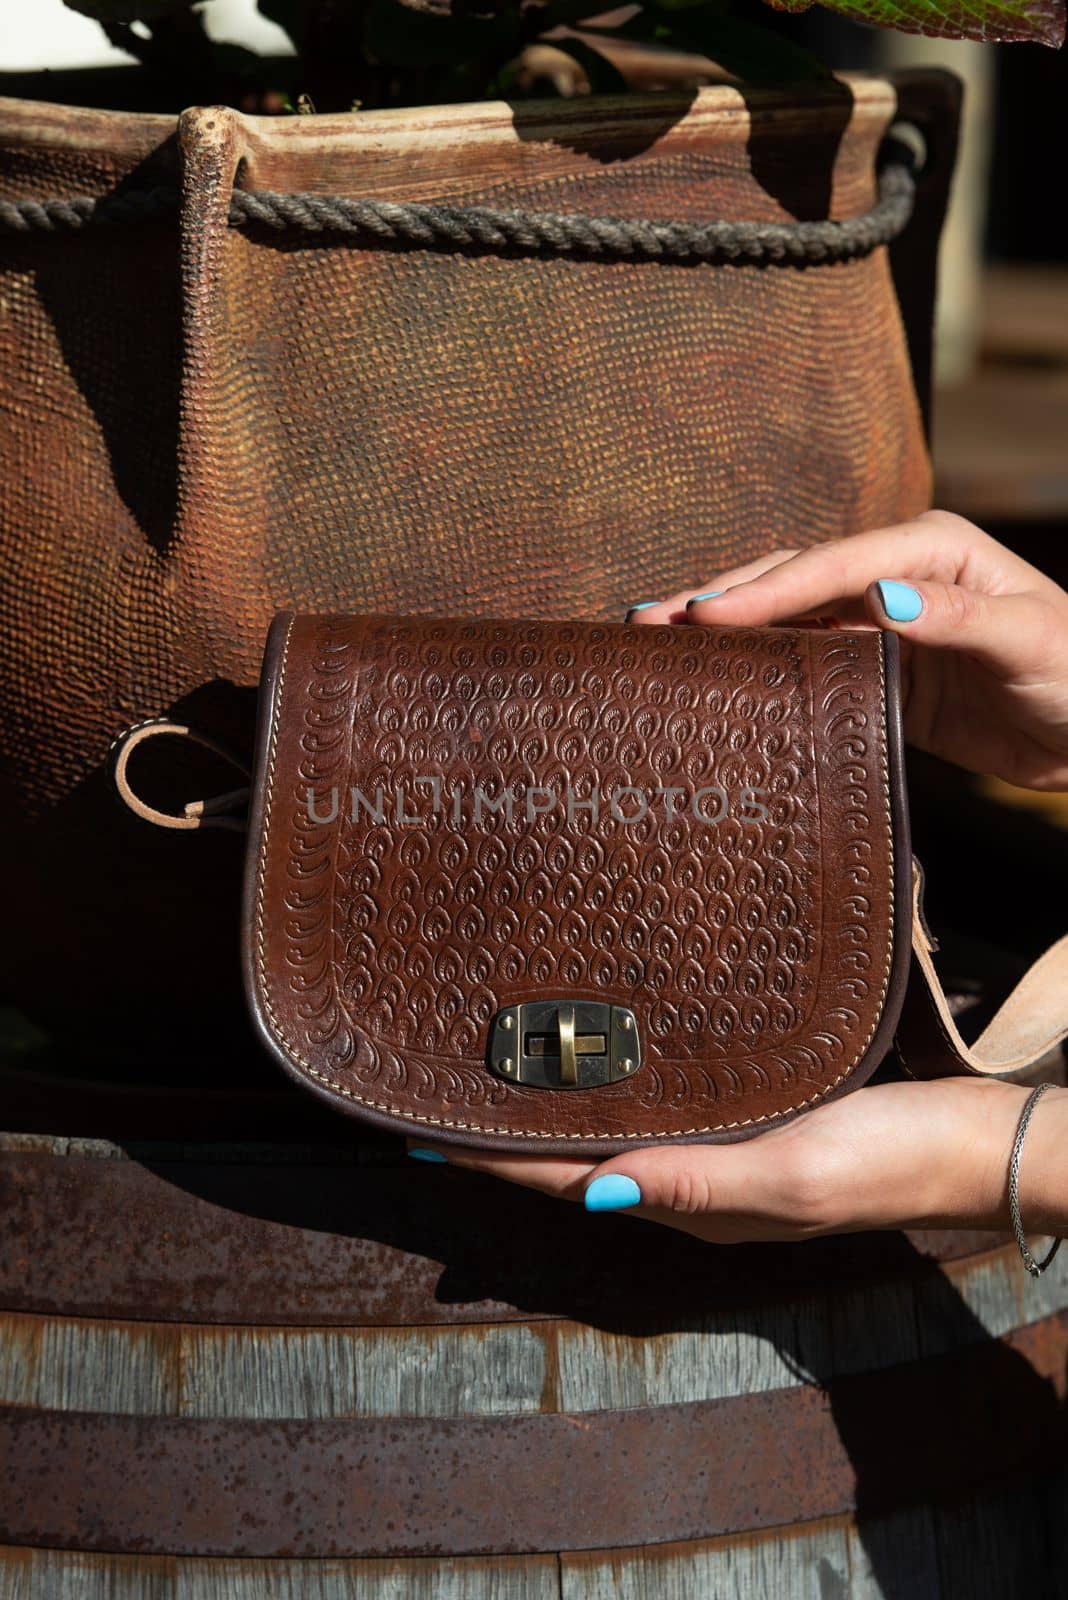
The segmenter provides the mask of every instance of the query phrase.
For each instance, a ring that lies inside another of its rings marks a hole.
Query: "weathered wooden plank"
[[[825,1307],[813,1300],[709,1315],[698,1328],[637,1338],[618,1335],[582,1325],[555,1325],[558,1407],[565,1411],[585,1411],[706,1400],[794,1386],[806,1381],[806,1373],[828,1370],[830,1358]]]
[[[69,1136],[1,1131],[0,1136],[0,1151],[7,1153],[34,1154],[47,1154],[60,1157],[75,1156],[90,1159],[111,1159],[124,1161],[129,1159],[128,1150],[112,1141]]]
[[[824,1299],[808,1296],[777,1305],[712,1314],[694,1329],[633,1339],[583,1327],[556,1329],[559,1405],[563,1410],[584,1410],[721,1398],[884,1368],[1003,1335],[1024,1324],[1068,1307],[1068,1262],[1033,1283],[1013,1256],[1006,1253],[988,1257],[952,1275],[934,1271],[914,1282],[900,1280],[848,1286],[834,1283]]]
[[[43,1319],[5,1315],[0,1322],[0,1403],[33,1405],[35,1400]]]
[[[539,1410],[546,1392],[546,1349],[540,1326],[491,1325],[457,1329],[251,1329],[101,1322],[11,1314],[0,1318],[0,1403],[64,1410],[169,1416],[287,1418],[496,1415]]]
[[[202,1417],[312,1418],[317,1417],[495,1415],[539,1410],[545,1386],[545,1344],[539,1331],[518,1324],[450,1329],[301,1330],[186,1328],[182,1331],[183,1368],[182,1414]]]
[[[0,1316],[0,1402],[60,1410],[92,1411],[161,1416],[178,1414],[180,1389],[179,1346],[176,1330],[165,1325],[99,1322],[9,1314]]]
[[[777,1528],[757,1536],[640,1549],[561,1555],[562,1600],[725,1600],[888,1600],[943,1600],[932,1519],[925,1507],[856,1523],[844,1518],[827,1519],[795,1528]]]
[[[96,1555],[79,1552],[23,1549],[0,1551],[0,1600],[559,1600],[558,1564],[555,1555],[458,1559],[378,1561],[290,1560],[266,1561]]]
[[[167,1557],[112,1557],[61,1550],[2,1550],[0,1554],[0,1600],[176,1600],[175,1562]]]
[[[845,1520],[831,1519],[796,1529],[780,1529],[755,1537],[561,1556],[561,1600],[698,1600],[803,1600],[846,1600],[850,1595],[850,1557]]]
[[[61,1157],[69,1155],[70,1137],[32,1133],[26,1133],[3,1130],[0,1134],[0,1152],[23,1154],[45,1154]]]
[[[182,1561],[178,1563],[178,1578],[174,1600],[558,1600],[560,1590],[555,1556],[503,1557],[462,1560],[276,1562]]]
[[[1064,1571],[1051,1564],[1053,1552],[1046,1531],[1046,1507],[1043,1500],[1042,1478],[999,1485],[986,1495],[957,1504],[931,1508],[945,1600],[1009,1600],[1061,1596],[1068,1586]]]
[[[0,1595],[5,1600],[33,1600],[33,1570],[34,1552],[21,1549],[0,1549]]]
[[[975,1266],[970,1272],[961,1275],[957,1286],[962,1300],[990,1335],[999,1336],[1015,1328],[1063,1310],[1068,1303],[1068,1262],[1059,1252],[1044,1275],[1036,1278],[1029,1275],[1015,1252],[1005,1252]]]
[[[1061,1463],[1051,1470],[1042,1474],[1038,1486],[1042,1507],[1045,1536],[1044,1544],[1049,1573],[1062,1576],[1068,1573],[1068,1463]],[[1068,1587],[1068,1583],[1062,1583],[1062,1591]]]
[[[896,1280],[882,1285],[835,1286],[837,1292],[748,1309],[711,1313],[697,1326],[638,1338],[564,1321],[405,1328],[252,1328],[119,1322],[13,1313],[0,1317],[0,1403],[125,1414],[282,1418],[497,1415],[548,1410],[584,1412],[717,1399],[787,1388],[855,1372],[872,1371],[980,1342],[1068,1307],[1068,1258],[1035,1284],[1009,1256],[999,1254],[948,1278],[934,1271],[914,1287]]]
[[[1057,1257],[1048,1272],[1037,1280],[1029,1277],[1014,1252],[1003,1251],[947,1271],[932,1271],[914,1280],[841,1288],[828,1298],[833,1338],[832,1371],[835,1375],[877,1369],[996,1338],[1068,1307],[1068,1262]]]
[[[932,1514],[925,1506],[874,1518],[866,1518],[846,1527],[850,1580],[847,1600],[943,1600]],[[944,1600],[955,1600],[948,1593]]]
[[[182,1357],[181,1414],[198,1417],[322,1418],[351,1416],[355,1413],[357,1345],[355,1340],[343,1330],[288,1331],[184,1327],[181,1331]]]
[[[896,1281],[882,1284],[851,1286],[828,1298],[832,1335],[832,1356],[828,1374],[839,1375],[876,1370],[914,1360],[918,1353],[914,1288],[911,1282]]]

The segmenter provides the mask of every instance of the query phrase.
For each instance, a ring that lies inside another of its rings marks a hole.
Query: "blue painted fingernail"
[[[886,615],[890,620],[907,623],[916,620],[922,612],[922,597],[913,587],[891,580],[879,580],[876,586],[879,592],[880,602]]]
[[[625,620],[628,620],[635,613],[655,606],[661,602],[656,601],[644,602],[633,605],[628,608],[625,615]]]
[[[720,591],[710,591],[693,596],[687,603],[687,609],[703,601],[718,597],[724,592]]]
[[[415,1159],[433,1163],[446,1163],[446,1157],[440,1153],[431,1149],[422,1147],[413,1147],[408,1150],[408,1155]]]
[[[639,1186],[632,1178],[619,1174],[608,1174],[595,1178],[585,1190],[584,1204],[587,1211],[596,1212],[622,1209],[637,1205],[642,1200]]]

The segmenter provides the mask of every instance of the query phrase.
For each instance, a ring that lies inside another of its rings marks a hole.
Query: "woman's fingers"
[[[587,1210],[624,1209],[716,1242],[808,1238],[823,1233],[908,1225],[952,1226],[970,1217],[983,1227],[1001,1215],[1008,1152],[1026,1091],[1018,1085],[950,1080],[931,1084],[900,1083],[869,1087],[810,1112],[791,1123],[738,1144],[639,1149],[600,1165],[583,1188]]]
[[[715,574],[698,590],[688,590],[660,599],[643,601],[626,613],[632,622],[655,623],[687,621],[758,626],[830,612],[845,620],[844,606],[858,604],[869,584],[889,575],[964,586],[973,591],[1001,595],[1025,590],[1048,583],[1031,566],[998,544],[976,526],[950,513],[933,511],[901,524],[825,543],[800,551],[777,549],[749,563]]]
[[[692,1217],[749,1209],[754,1198],[752,1183],[758,1177],[753,1154],[758,1156],[757,1169],[763,1166],[762,1154],[746,1144],[718,1147],[694,1145],[636,1151],[616,1159],[626,1170],[617,1173],[613,1164],[587,1159],[517,1156],[462,1147],[423,1145],[410,1140],[407,1153],[417,1159],[443,1161],[450,1166],[483,1172],[557,1197],[583,1202],[590,1211],[627,1210],[640,1204],[640,1214],[665,1221],[669,1215],[679,1227]],[[786,1175],[786,1163],[777,1170]]]
[[[669,1225],[710,1241],[729,1243],[741,1240],[803,1238],[826,1230],[831,1220],[824,1183],[805,1158],[805,1147],[766,1135],[764,1139],[728,1146],[691,1145],[636,1151],[607,1163],[549,1157],[518,1157],[457,1147],[408,1145],[410,1156],[447,1162],[449,1166],[483,1172],[556,1197],[584,1204],[589,1212],[616,1211]]]
[[[991,596],[955,585],[921,580],[883,579],[870,583],[864,595],[869,614],[879,626],[925,646],[964,652],[999,678],[1019,686],[1068,673],[1068,643],[1064,614],[1049,603],[1044,593]]]
[[[638,603],[626,612],[627,620],[637,623],[669,623],[686,621],[686,604],[696,595],[712,589],[725,589],[748,581],[798,554],[795,550],[777,549],[744,565],[722,572],[709,579],[701,590],[689,589],[663,599]]]
[[[951,1078],[929,1083],[894,1083],[865,1088],[740,1144],[645,1147],[596,1163],[587,1158],[522,1157],[409,1141],[410,1155],[491,1174],[585,1205],[590,1212],[616,1212],[666,1224],[711,1242],[805,1239],[823,1233],[887,1227],[1002,1227],[1005,1221],[1005,1171],[1027,1089],[1023,1085]],[[1068,1090],[1055,1090],[1068,1107]],[[1041,1195],[1031,1200],[1041,1210]]]
[[[889,571],[912,571],[917,561],[928,568],[926,576],[956,577],[980,547],[992,542],[979,529],[947,513],[929,513],[908,523],[803,549],[777,548],[749,562],[714,574],[698,589],[689,589],[658,600],[640,602],[627,612],[628,619],[639,624],[719,620],[754,624],[779,621],[825,610],[828,600],[859,599],[867,583]],[[839,554],[847,554],[853,567],[859,558],[883,562],[878,571],[871,570],[864,582],[851,584],[840,568]],[[744,603],[768,614],[735,615],[738,590],[757,584],[755,602],[747,588]],[[730,612],[720,605],[713,616],[703,610],[705,598],[719,600],[732,593]],[[808,586],[811,601],[795,588],[799,575]],[[786,583],[758,584],[769,573]],[[799,561],[803,564],[785,574],[779,569]]]
[[[938,551],[929,540],[920,540],[896,527],[807,549],[714,597],[691,599],[686,608],[687,619],[701,624],[724,622],[734,625],[762,626],[809,612],[834,609],[836,603],[861,597],[870,584],[893,573],[906,580],[912,576],[955,581],[961,563],[957,552]]]
[[[516,1156],[465,1148],[409,1144],[409,1155],[485,1173],[561,1198],[583,1203],[590,1212],[619,1211],[668,1224],[706,1239],[730,1242],[740,1239],[804,1237],[827,1226],[814,1184],[806,1178],[790,1147],[784,1150],[772,1137],[770,1150],[762,1140],[727,1146],[692,1145],[636,1151],[616,1159],[622,1171],[613,1162],[599,1163],[586,1159]]]
[[[804,1144],[769,1135],[733,1145],[696,1145],[640,1150],[597,1168],[584,1188],[585,1209],[596,1212],[618,1210],[670,1225],[714,1242],[808,1237],[840,1222],[831,1210],[831,1195],[815,1164],[807,1156]]]
[[[992,541],[989,536],[964,520],[945,513],[929,513],[911,522],[839,540],[802,550],[710,598],[692,598],[685,610],[689,621],[759,626],[810,613],[836,609],[836,603],[859,599],[871,583],[890,576],[949,584],[965,583],[973,591],[994,594],[1010,593],[1043,582],[1035,570]]]
[[[494,1176],[562,1198],[581,1200],[584,1182],[596,1168],[597,1163],[592,1160],[507,1155],[459,1146],[435,1146],[409,1140],[408,1153],[418,1159],[432,1159],[445,1162],[452,1166],[490,1173]]]
[[[694,623],[710,627],[825,626],[884,628],[899,633],[908,644],[902,655],[907,737],[911,742],[975,771],[990,771],[1018,784],[1047,790],[1063,787],[1068,756],[1068,598],[1062,588],[972,524],[952,514],[933,510],[905,523],[793,552],[780,549],[709,579],[699,592],[685,592],[631,609],[632,623]]]

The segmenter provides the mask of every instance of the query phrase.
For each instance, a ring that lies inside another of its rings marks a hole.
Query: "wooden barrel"
[[[1068,1258],[1032,1283],[1003,1239],[984,1234],[882,1234],[788,1246],[713,1248],[626,1216],[600,1216],[474,1175],[410,1162],[388,1141],[180,1145],[14,1134],[0,1139],[5,1228],[0,1280],[0,1595],[111,1600],[464,1596],[464,1600],[663,1596],[973,1597],[1054,1593],[1065,1564],[1063,1398],[1068,1336]]]

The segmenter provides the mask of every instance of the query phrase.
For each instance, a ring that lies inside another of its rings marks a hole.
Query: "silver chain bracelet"
[[[1026,1102],[1017,1129],[1009,1165],[1009,1203],[1012,1228],[1024,1265],[1031,1275],[1038,1276],[1050,1265],[1059,1248],[1061,1240],[1056,1238],[1042,1261],[1037,1262],[1027,1244],[1020,1212],[1018,1182],[1021,1153],[1027,1129],[1037,1103],[1046,1090],[1054,1086],[1047,1082],[1035,1088]]]

